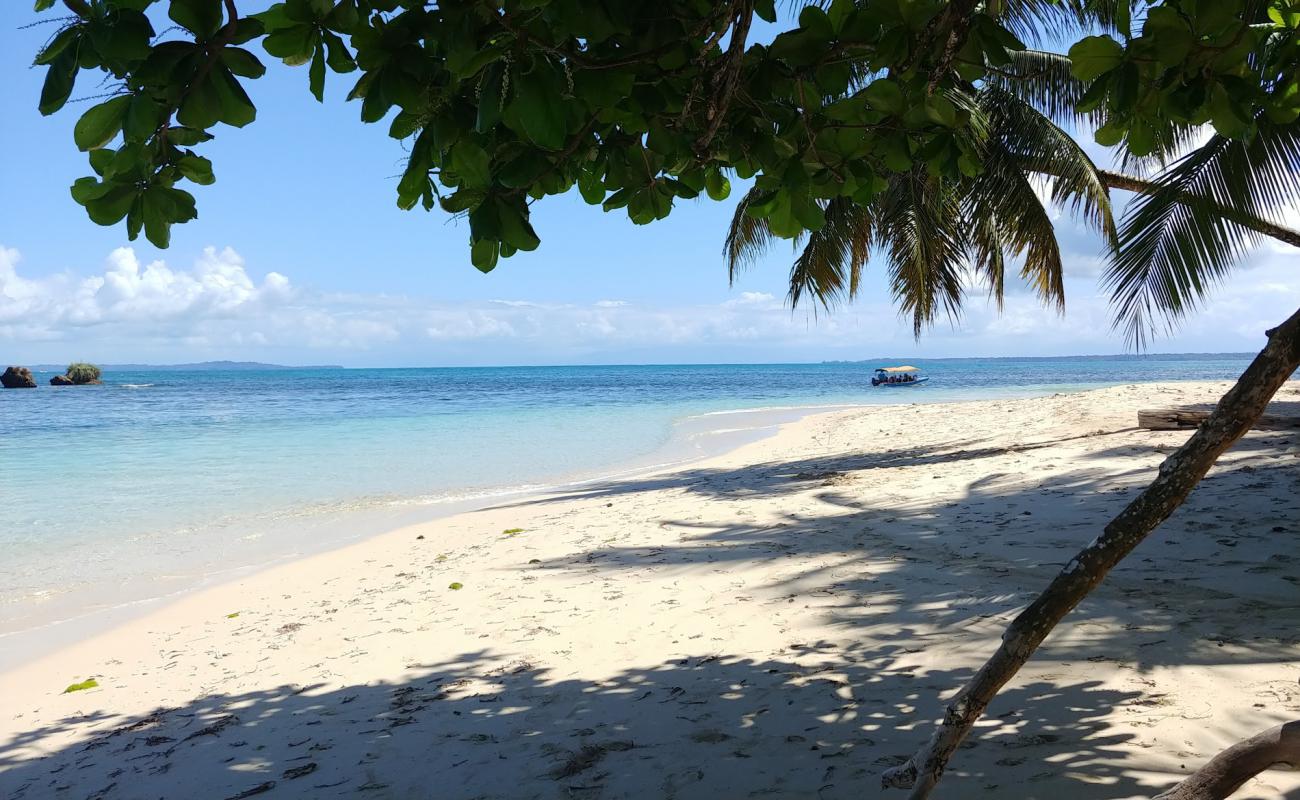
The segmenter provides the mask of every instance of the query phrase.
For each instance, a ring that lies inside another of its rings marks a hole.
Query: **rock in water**
[[[35,388],[37,384],[30,371],[27,367],[9,366],[0,377],[0,384],[5,388]]]
[[[50,385],[55,386],[67,386],[74,385],[74,381],[65,375],[56,375],[50,379]]]

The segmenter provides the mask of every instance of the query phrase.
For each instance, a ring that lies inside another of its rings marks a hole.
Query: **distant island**
[[[162,365],[148,364],[106,364],[101,366],[104,371],[140,371],[145,370],[164,371],[205,371],[238,370],[248,371],[259,370],[308,369],[343,369],[342,365],[317,365],[293,366],[241,361],[207,361],[194,363]],[[66,365],[41,364],[32,367],[32,371],[45,372],[62,372]]]

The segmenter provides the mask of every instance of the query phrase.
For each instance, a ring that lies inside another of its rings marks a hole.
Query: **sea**
[[[396,527],[515,496],[690,462],[759,438],[810,412],[845,407],[1031,396],[1135,382],[1236,379],[1250,359],[1246,353],[1049,358],[954,359],[807,364],[600,366],[391,369],[108,369],[102,386],[56,388],[46,385],[52,373],[38,374],[40,389],[0,391],[0,668],[27,655],[24,632],[62,630],[63,638],[79,636],[121,612],[301,555],[333,548]],[[913,364],[931,379],[925,384],[888,390],[869,386],[872,366]]]

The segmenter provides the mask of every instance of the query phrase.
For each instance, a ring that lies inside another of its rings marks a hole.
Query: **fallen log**
[[[1150,430],[1188,430],[1197,428],[1209,418],[1210,411],[1206,411],[1182,408],[1138,410],[1138,427]],[[1272,414],[1263,414],[1252,427],[1256,429],[1300,429],[1300,416]]]

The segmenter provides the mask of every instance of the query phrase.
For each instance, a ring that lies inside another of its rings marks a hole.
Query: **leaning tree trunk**
[[[906,763],[883,773],[883,787],[911,788],[911,800],[927,798],[942,775],[948,761],[994,697],[1030,657],[1059,622],[1124,558],[1178,507],[1224,451],[1250,430],[1280,386],[1300,367],[1300,310],[1268,334],[1269,342],[1220,401],[1204,424],[1160,465],[1157,478],[1105,527],[1103,533],[1070,561],[1038,598],[1016,617],[1004,633],[1000,647],[948,706],[941,724],[928,741]]]
[[[1272,728],[1246,740],[1240,742],[1223,751],[1202,767],[1174,787],[1158,796],[1154,800],[1225,800],[1255,775],[1276,765],[1286,765],[1293,769],[1300,768],[1300,721],[1292,721]]]

